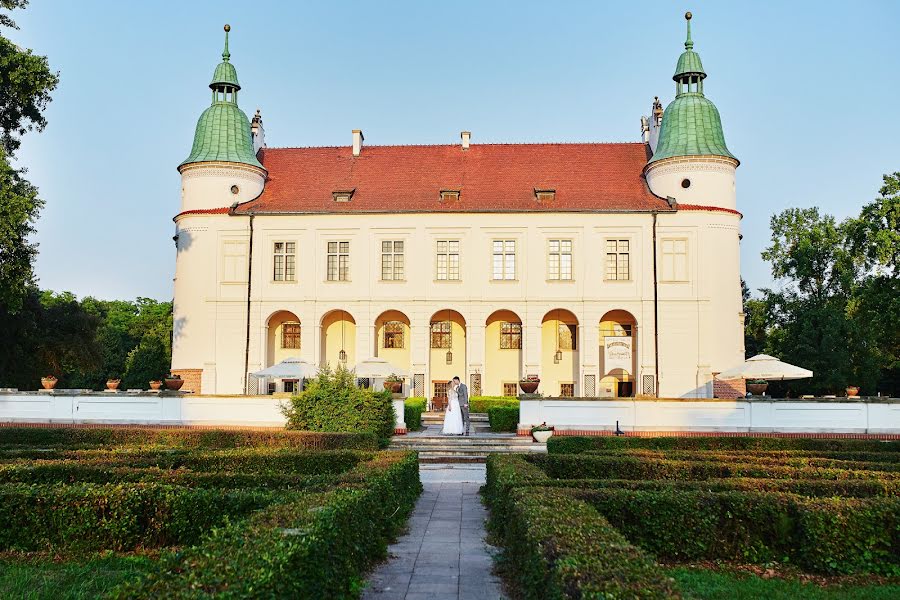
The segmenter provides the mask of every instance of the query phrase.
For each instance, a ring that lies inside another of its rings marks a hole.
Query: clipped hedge
[[[491,509],[489,525],[501,540],[505,559],[514,573],[516,583],[525,598],[544,599],[579,598],[681,598],[675,583],[644,552],[631,544],[590,505],[575,498],[568,491],[537,488],[516,488],[519,483],[546,480],[546,476],[540,469],[516,456],[490,455],[487,462],[485,497]]]
[[[378,444],[376,436],[370,433],[325,433],[305,431],[265,430],[234,430],[160,429],[129,427],[103,428],[60,427],[48,428],[25,427],[0,427],[0,447],[16,446],[46,448],[57,447],[84,448],[138,446],[162,446],[178,448],[230,449],[235,448],[260,447],[272,448],[279,447],[316,450],[352,449],[365,450],[377,450]]]
[[[821,573],[842,574],[871,572],[892,575],[900,575],[900,500],[893,498],[806,498],[792,494],[740,491],[717,492],[695,491],[645,491],[607,489],[576,492],[577,497],[589,503],[608,519],[632,542],[660,557],[679,561],[700,559],[763,562],[788,560],[802,568]]]
[[[633,451],[628,450],[604,451],[593,450],[582,454],[594,456],[625,456],[642,459],[659,459],[710,462],[728,464],[736,462],[758,465],[772,465],[799,468],[857,469],[891,472],[900,471],[900,463],[890,460],[872,460],[871,457],[876,454],[881,457],[900,456],[890,453],[829,453],[840,456],[850,456],[862,454],[868,458],[861,460],[792,454],[788,455],[761,455],[754,452],[729,453],[694,451],[647,451],[643,450]]]
[[[421,428],[422,413],[425,412],[427,405],[427,399],[423,397],[413,397],[405,400],[404,405],[404,420],[409,431],[415,431]]]
[[[416,453],[405,452],[380,455],[374,460],[380,465],[362,483],[319,494],[304,494],[288,502],[263,509],[244,522],[213,529],[200,545],[163,559],[161,568],[138,581],[124,584],[113,592],[114,598],[191,598],[213,596],[229,598],[264,597],[320,598],[324,599],[356,597],[361,587],[361,578],[367,569],[386,555],[387,543],[399,530],[412,510],[421,488]]]
[[[490,427],[493,432],[516,432],[519,421],[519,408],[510,406],[494,406],[487,410]]]
[[[607,450],[625,448],[640,448],[660,450],[785,450],[895,452],[900,452],[900,441],[806,438],[762,437],[628,437],[600,436],[594,437],[562,436],[554,436],[548,442],[548,453],[571,454],[586,452],[590,450]]]
[[[151,483],[50,485],[8,484],[0,486],[0,550],[34,551],[64,549],[83,551],[115,550],[122,551],[151,547],[195,544],[211,528],[227,520],[240,518],[273,502],[279,495],[267,491],[205,490]]]
[[[496,396],[474,396],[470,398],[470,412],[477,413],[488,413],[489,409],[493,407],[519,407],[519,400],[515,398]]]
[[[551,477],[561,479],[589,478],[598,479],[655,480],[659,479],[680,480],[700,480],[739,477],[752,477],[770,479],[814,479],[835,480],[852,479],[900,481],[900,473],[867,470],[867,463],[856,463],[857,469],[845,469],[810,467],[805,468],[767,464],[756,464],[736,458],[731,462],[672,460],[626,456],[587,454],[576,455],[551,454],[544,456],[529,456],[528,460],[537,461]]]

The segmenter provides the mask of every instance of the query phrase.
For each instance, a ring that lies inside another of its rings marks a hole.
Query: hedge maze
[[[405,522],[421,490],[415,453],[377,451],[378,440],[370,434],[322,434],[299,432],[245,432],[130,429],[1,429],[0,441],[0,569],[45,556],[48,562],[89,563],[97,557],[143,555],[153,558],[144,572],[104,591],[112,598],[285,597],[345,598],[357,595],[366,569],[386,555],[387,544]],[[10,597],[15,591],[0,589],[0,596]]]
[[[496,455],[489,457],[485,495],[491,509],[490,525],[504,549],[504,559],[525,598],[666,598],[691,596],[669,575],[671,567],[706,561],[737,565],[789,564],[800,572],[818,576],[875,576],[895,584],[900,573],[900,442],[773,438],[572,438],[551,438],[547,455]]]

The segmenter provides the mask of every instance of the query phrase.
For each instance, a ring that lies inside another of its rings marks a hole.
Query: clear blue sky
[[[30,134],[19,156],[47,204],[37,225],[40,248],[37,270],[41,287],[103,298],[171,297],[175,255],[172,216],[178,212],[180,184],[176,166],[189,152],[196,120],[209,101],[208,83],[221,52],[224,22],[232,24],[231,51],[242,85],[241,104],[247,114],[262,108],[269,146],[349,145],[351,128],[363,128],[368,143],[456,143],[460,129],[470,129],[478,142],[635,141],[639,136],[639,116],[648,113],[654,94],[668,103],[675,93],[671,76],[684,39],[684,11],[692,10],[694,40],[709,75],[704,89],[721,111],[728,146],[743,162],[738,171],[738,207],[743,213],[743,274],[753,288],[771,285],[770,273],[758,255],[767,244],[769,216],[789,206],[815,206],[843,218],[876,196],[883,173],[900,170],[900,35],[900,2],[618,2],[316,2],[149,2],[36,0],[23,12],[14,13],[22,31],[4,34],[46,56],[61,75],[43,134]]]

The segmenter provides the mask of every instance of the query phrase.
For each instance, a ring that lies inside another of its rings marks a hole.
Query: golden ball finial
[[[224,31],[226,32],[230,32],[231,28],[229,24],[225,24],[224,27]]]
[[[692,13],[689,11],[685,13],[685,19],[687,20],[691,20],[692,18]]]

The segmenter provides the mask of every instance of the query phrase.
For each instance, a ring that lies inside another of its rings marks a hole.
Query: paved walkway
[[[422,465],[420,473],[424,490],[408,523],[409,532],[389,548],[389,560],[374,571],[363,594],[363,600],[496,600],[504,598],[499,581],[492,573],[494,549],[486,544],[484,523],[487,515],[477,491],[484,482],[485,465]]]

